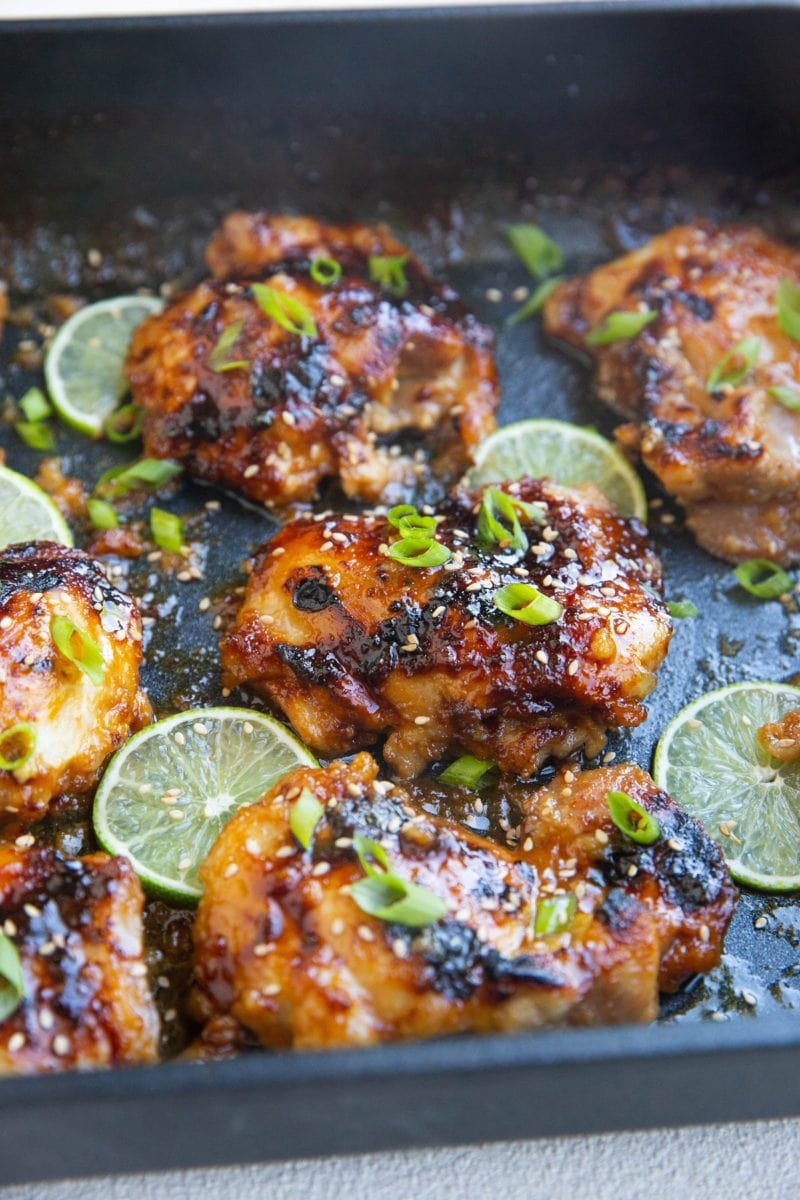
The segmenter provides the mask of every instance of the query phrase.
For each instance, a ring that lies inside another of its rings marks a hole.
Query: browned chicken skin
[[[0,1024],[0,1073],[41,1073],[153,1062],[157,1059],[159,1021],[147,984],[142,942],[142,889],[128,861],[98,853],[79,859],[68,858],[49,848],[38,846],[23,850],[5,844],[0,847],[0,927],[20,953],[25,994],[18,1009]]]
[[[402,788],[378,781],[376,763],[362,753],[351,762],[292,772],[258,804],[239,811],[221,834],[202,870],[205,889],[195,928],[195,969],[200,991],[198,1007],[210,1020],[230,1013],[267,1047],[323,1048],[476,1031],[519,1031],[549,1024],[648,1021],[656,1017],[659,989],[674,990],[688,976],[716,965],[736,896],[717,846],[640,769],[628,766],[560,776],[540,793],[529,793],[525,848],[515,852],[416,808]],[[348,892],[364,874],[351,844],[356,833],[381,843],[396,874],[434,893],[447,904],[448,915],[420,929],[366,915]],[[654,846],[642,847],[624,837],[611,822],[605,798],[609,790],[625,788],[660,822],[661,836]],[[300,850],[288,827],[292,804],[304,787],[325,807],[309,851]],[[575,909],[562,928],[537,936],[533,922],[556,893],[572,895]]]
[[[101,565],[79,550],[44,542],[10,546],[0,553],[0,735],[19,725],[34,727],[35,750],[17,770],[0,770],[0,814],[26,823],[42,818],[51,799],[58,793],[90,788],[108,755],[149,718],[149,706],[138,685],[141,655],[141,619],[132,598],[111,585]],[[53,639],[52,624],[55,617],[66,617],[95,643],[103,657],[102,679],[96,684],[58,650]],[[15,763],[29,746],[13,737],[11,745],[3,744],[3,757]]]
[[[633,422],[617,431],[621,443],[639,452],[643,462],[687,510],[687,521],[701,546],[717,556],[734,562],[757,556],[789,564],[800,561],[800,413],[786,410],[766,389],[781,386],[800,391],[800,344],[783,332],[777,320],[776,289],[784,278],[800,284],[800,254],[756,229],[695,224],[675,228],[621,258],[555,288],[544,309],[546,331],[595,356],[598,396]],[[758,361],[740,382],[710,393],[707,384],[715,365],[745,337],[760,338]],[[658,314],[638,335],[606,346],[591,346],[585,338],[612,312],[645,308]]]
[[[450,561],[436,568],[406,567],[384,553],[395,532],[382,515],[306,517],[287,524],[259,554],[235,623],[222,641],[226,685],[248,684],[274,701],[310,746],[329,757],[372,744],[388,732],[384,754],[398,775],[408,777],[452,751],[463,750],[494,761],[504,770],[530,777],[548,756],[564,757],[583,746],[592,754],[602,748],[606,726],[638,725],[645,717],[642,701],[652,689],[671,636],[670,620],[657,594],[661,568],[639,522],[622,520],[594,488],[566,490],[548,482],[528,479],[502,486],[519,499],[541,506],[542,522],[527,525],[528,551],[488,551],[477,548],[475,511],[482,494],[459,493],[439,509],[438,540],[454,552]],[[550,625],[532,626],[501,615],[492,598],[501,585],[530,583],[563,605],[563,615]]]
[[[414,257],[385,231],[361,226],[335,227],[308,219],[233,212],[211,240],[206,257],[215,276],[170,303],[164,312],[145,321],[132,340],[127,366],[134,401],[145,411],[145,453],[180,460],[197,477],[231,487],[253,500],[270,505],[313,499],[322,480],[336,476],[347,495],[372,502],[402,498],[424,472],[426,455],[435,472],[453,480],[465,467],[479,441],[493,429],[497,395],[492,334],[466,311],[451,287],[433,281]],[[291,332],[261,309],[250,287],[251,282],[267,283],[281,297],[302,304],[315,325],[308,337]],[[370,281],[369,256],[407,256],[403,269],[408,288],[401,293]],[[321,255],[341,265],[342,277],[328,286],[310,276],[310,262]],[[244,364],[232,369],[214,369],[214,350],[225,331],[240,329],[223,360]],[[417,452],[379,445],[381,436],[418,435]]]

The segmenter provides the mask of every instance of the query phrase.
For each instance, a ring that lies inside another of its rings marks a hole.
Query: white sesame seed
[[[708,943],[710,940],[710,930],[708,924],[702,924],[699,930],[699,934],[700,940],[704,943]]]
[[[52,1028],[55,1022],[54,1014],[48,1008],[42,1008],[38,1014],[38,1023],[43,1030],[48,1030]]]
[[[52,1047],[53,1053],[59,1057],[63,1057],[70,1053],[71,1045],[69,1039],[63,1034],[58,1034],[53,1040]]]
[[[9,1052],[14,1053],[22,1049],[26,1042],[25,1036],[22,1032],[18,1031],[11,1035],[7,1044],[7,1048]]]
[[[748,1006],[755,1007],[757,1004],[757,997],[751,992],[744,989],[741,993],[741,998]]]
[[[501,302],[503,298],[503,294],[501,290],[494,287],[486,288],[485,296],[488,301],[492,303],[497,303]]]
[[[397,938],[392,943],[392,950],[395,956],[401,959],[407,958],[409,951],[407,943],[401,938]]]
[[[230,862],[226,867],[223,873],[223,877],[227,879],[232,877],[238,873],[238,865],[234,862]]]
[[[0,628],[5,629],[10,628],[13,623],[11,616],[4,616],[0,622]]]
[[[259,943],[254,946],[253,951],[254,956],[259,957],[264,957],[271,951],[272,947],[266,943]]]
[[[42,917],[42,910],[38,907],[30,903],[26,903],[22,906],[24,911],[31,919],[36,919]]]
[[[178,865],[178,869],[182,871],[186,871],[191,867],[192,863],[192,859],[188,857],[184,857],[179,860]]]
[[[261,847],[259,842],[254,838],[247,838],[245,842],[245,850],[251,855],[256,856],[260,853]]]
[[[243,732],[248,736],[254,732],[254,726],[250,721],[246,721],[243,725]]]
[[[243,477],[246,479],[252,478],[254,476],[259,473],[259,466],[256,464],[251,464],[243,471]]]
[[[374,942],[374,935],[372,930],[367,925],[360,925],[357,930],[359,937],[366,942]]]
[[[626,873],[629,878],[635,877],[638,873],[638,868],[635,864],[631,864],[628,868]]]
[[[290,845],[285,845],[276,849],[274,856],[281,859],[288,858],[294,856],[297,852],[295,847]]]
[[[174,735],[174,739],[175,743],[179,746],[185,746],[185,736],[179,729]]]
[[[267,985],[261,989],[262,995],[269,997],[274,996],[279,994],[281,990],[280,985],[275,983]]]
[[[535,657],[538,662],[546,665],[548,662],[548,655],[544,650],[540,649],[535,652]]]
[[[204,612],[208,610],[210,606],[211,602],[208,597],[205,597],[200,600],[198,605],[199,611]]]
[[[323,861],[315,864],[312,869],[311,874],[316,877],[321,877],[330,872],[330,863]]]
[[[34,845],[35,839],[33,835],[29,834],[23,834],[15,839],[15,846],[21,849],[29,848]]]
[[[675,839],[670,837],[667,842],[668,847],[674,851],[677,852],[681,851],[683,848],[682,844]]]
[[[141,978],[147,976],[147,968],[145,964],[140,962],[131,964],[129,971],[130,975]]]
[[[603,845],[607,845],[609,841],[609,836],[603,829],[595,829],[595,838],[599,844]]]
[[[205,737],[208,735],[209,731],[208,727],[203,722],[194,722],[192,727],[194,732],[199,736]]]
[[[759,930],[765,928],[767,925],[767,919],[764,915],[757,917],[754,923],[754,928]]]
[[[3,930],[7,937],[14,937],[18,932],[16,924],[11,918],[7,918],[3,923]]]
[[[431,719],[429,716],[417,716],[414,720],[415,724],[420,726],[425,725],[429,723]]]
[[[170,809],[169,814],[170,818],[177,822],[183,819],[184,813],[182,810],[176,809]]]

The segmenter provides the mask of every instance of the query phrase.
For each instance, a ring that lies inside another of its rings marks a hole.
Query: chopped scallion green
[[[432,537],[415,534],[401,538],[390,545],[386,552],[389,557],[406,566],[418,568],[425,568],[438,566],[443,564],[451,558],[451,550]]]
[[[312,279],[322,286],[332,286],[342,278],[342,268],[338,261],[330,257],[318,256],[313,259],[310,264],[310,274]]]
[[[796,411],[800,410],[800,390],[798,390],[784,386],[775,386],[767,389],[769,395],[776,399],[785,408],[790,411]]]
[[[144,458],[131,464],[112,468],[102,475],[95,486],[95,494],[103,498],[116,498],[133,491],[160,487],[181,473],[183,468],[170,460]]]
[[[694,618],[698,616],[699,611],[695,604],[688,600],[683,600],[679,601],[670,601],[665,604],[671,617],[675,619],[685,619]]]
[[[493,769],[495,764],[490,760],[481,760],[471,755],[464,755],[449,765],[439,776],[440,781],[448,785],[473,789],[477,789],[488,773]]]
[[[484,492],[477,520],[478,543],[485,548],[496,546],[502,550],[509,549],[523,552],[528,549],[529,542],[518,517],[518,513],[541,524],[545,523],[545,515],[541,506],[523,501],[494,487],[487,487]]]
[[[318,331],[312,314],[304,304],[294,297],[262,283],[252,283],[249,288],[265,315],[274,320],[286,331],[306,338],[317,338]]]
[[[737,343],[719,359],[712,370],[707,382],[707,389],[711,394],[726,386],[735,387],[743,381],[758,361],[761,348],[761,339],[756,337],[747,337]]]
[[[575,895],[568,893],[546,897],[538,901],[534,924],[534,935],[542,937],[550,936],[564,931],[569,927],[577,907],[577,901]]]
[[[102,530],[108,530],[119,527],[119,521],[115,509],[109,502],[95,498],[90,498],[87,503],[89,518],[94,528]]]
[[[779,325],[783,332],[796,341],[800,341],[800,285],[789,279],[784,279],[779,283],[776,294],[777,312]]]
[[[380,844],[360,835],[356,835],[353,844],[366,877],[350,885],[350,896],[363,911],[384,921],[394,922],[412,927],[421,927],[440,920],[448,911],[446,903],[433,892],[399,876],[392,868],[385,850]]]
[[[244,322],[240,320],[224,328],[210,353],[208,362],[211,369],[217,373],[221,373],[237,369],[245,369],[250,365],[249,361],[241,359],[235,360],[230,359],[230,352],[241,334]]]
[[[506,231],[508,239],[516,253],[530,273],[537,279],[541,279],[559,270],[563,264],[563,253],[559,245],[537,225],[530,223],[509,226]]]
[[[408,254],[385,256],[370,255],[368,262],[369,276],[372,282],[400,297],[406,294],[408,287],[408,282],[405,271],[405,266],[409,258]]]
[[[34,753],[37,741],[37,731],[33,724],[26,722],[19,722],[0,733],[0,769],[8,771],[18,770],[28,762]]]
[[[55,616],[51,622],[51,637],[60,654],[86,675],[95,687],[99,686],[105,674],[105,665],[100,648],[95,641],[80,629],[69,619],[63,616]]]
[[[494,592],[493,601],[496,608],[505,615],[515,620],[534,626],[546,625],[555,622],[563,614],[563,608],[560,603],[542,593],[532,584],[519,583],[506,585]]]
[[[755,558],[741,563],[735,568],[733,573],[740,585],[751,594],[761,599],[775,599],[792,591],[793,583],[791,576],[777,564],[768,560]]]
[[[48,418],[52,412],[50,403],[40,388],[32,386],[19,401],[19,406],[26,420],[30,422],[39,422]]]
[[[304,849],[309,849],[317,825],[324,814],[324,807],[308,787],[304,787],[292,807],[290,813],[290,827],[294,836]]]
[[[611,818],[615,826],[629,839],[641,845],[651,845],[661,837],[661,828],[657,820],[640,804],[624,791],[612,791],[607,793],[606,800]]]
[[[537,314],[541,311],[550,295],[564,280],[564,276],[558,275],[544,281],[536,288],[527,301],[507,319],[507,325],[515,325],[524,321]]]
[[[175,554],[181,554],[185,551],[183,521],[179,516],[154,506],[150,513],[150,524],[153,541],[164,551]]]
[[[53,451],[56,445],[52,429],[48,423],[41,421],[16,421],[14,425],[15,430],[28,447],[37,451]]]
[[[134,440],[140,436],[144,420],[144,411],[136,405],[131,403],[123,406],[111,414],[105,422],[105,436],[111,441],[118,444],[123,444]]]
[[[606,345],[633,338],[659,315],[655,310],[646,309],[618,311],[608,313],[599,326],[586,335],[586,340],[590,345],[599,346]]]
[[[15,945],[5,933],[0,933],[0,1022],[5,1021],[18,1007],[24,995],[24,985],[21,962],[18,950]]]

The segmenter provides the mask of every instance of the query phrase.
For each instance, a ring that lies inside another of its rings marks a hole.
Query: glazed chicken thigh
[[[0,928],[17,950],[22,966],[23,998],[15,1011],[0,1023],[0,1073],[39,1073],[153,1062],[157,1059],[159,1020],[149,991],[142,941],[143,893],[128,860],[99,854],[73,859],[41,845],[24,850],[5,844],[0,847]]]
[[[556,287],[544,308],[546,331],[594,356],[598,396],[631,421],[616,432],[621,443],[633,450],[687,510],[687,521],[701,546],[717,556],[733,562],[756,556],[788,564],[800,561],[800,411],[785,407],[771,388],[785,389],[800,401],[800,343],[779,322],[777,292],[783,280],[800,286],[800,254],[756,229],[695,224],[675,228],[621,258]],[[655,314],[637,333],[606,344],[591,344],[611,313]]]
[[[292,772],[260,802],[239,811],[221,834],[203,868],[204,891],[194,931],[198,1010],[208,1021],[230,1013],[266,1047],[324,1048],[475,1031],[518,1031],[552,1024],[649,1021],[657,1014],[659,988],[673,990],[691,973],[715,966],[736,896],[718,850],[701,828],[634,766],[559,776],[545,791],[529,795],[525,848],[514,852],[414,806],[402,788],[378,780],[375,761],[361,753],[351,762]],[[359,836],[379,844],[395,877],[433,894],[440,916],[418,926],[368,914],[355,899],[364,870],[357,853]],[[659,823],[659,841],[645,848],[627,839],[611,822],[605,796],[624,785]],[[309,849],[303,850],[289,830],[293,806],[310,793],[321,807]]]
[[[221,644],[226,685],[249,684],[281,709],[307,744],[329,757],[367,746],[388,734],[383,754],[398,775],[408,777],[451,752],[466,751],[494,761],[503,769],[529,778],[548,756],[565,757],[583,746],[590,755],[602,749],[606,726],[638,725],[671,636],[671,622],[659,597],[660,565],[639,522],[622,520],[594,487],[566,490],[546,481],[525,480],[504,485],[500,495],[520,507],[524,548],[481,543],[481,511],[499,492],[459,493],[440,508],[435,539],[451,556],[437,567],[410,566],[390,557],[397,531],[384,515],[342,516],[324,514],[289,522],[257,557],[240,611]],[[509,584],[535,588],[559,614],[544,625],[505,615],[494,600]]]
[[[492,334],[466,310],[450,287],[433,281],[415,258],[385,230],[361,226],[335,227],[308,219],[239,212],[231,214],[211,240],[206,258],[215,277],[170,302],[164,312],[145,321],[132,340],[126,368],[134,400],[144,411],[145,452],[151,456],[176,458],[199,478],[227,486],[262,504],[312,500],[325,478],[337,477],[346,495],[371,502],[398,499],[419,482],[429,462],[435,473],[453,480],[465,467],[479,441],[493,428],[497,397]],[[387,435],[411,437],[408,448],[380,444]]]
[[[81,551],[50,543],[39,542],[8,547],[0,553],[0,762],[0,815],[26,823],[42,818],[52,797],[62,792],[84,790],[91,786],[108,755],[149,718],[149,704],[138,688],[141,653],[141,620],[134,600],[111,584],[100,564]]]

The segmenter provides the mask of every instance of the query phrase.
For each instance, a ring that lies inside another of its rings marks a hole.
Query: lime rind
[[[317,766],[316,759],[286,727],[272,718],[247,709],[222,707],[181,712],[145,728],[129,740],[111,759],[95,796],[93,821],[98,841],[107,852],[127,857],[148,892],[179,903],[196,903],[202,892],[198,871],[222,828],[238,809],[254,802],[288,772],[301,765]]]
[[[780,763],[763,750],[757,740],[758,729],[800,707],[800,688],[773,682],[743,682],[710,692],[685,707],[668,725],[657,746],[653,769],[655,781],[702,822],[724,851],[732,876],[746,886],[777,892],[800,890],[800,762]],[[721,833],[720,826],[733,821],[732,831],[741,845]]]
[[[0,466],[0,550],[11,544],[33,541],[54,541],[70,547],[74,544],[71,532],[64,518],[51,498],[30,479],[8,468]]]
[[[463,482],[468,488],[519,478],[524,475],[547,477],[564,486],[574,486],[591,481],[612,501],[624,516],[635,516],[645,522],[647,518],[646,496],[639,476],[618,448],[596,431],[549,418],[536,418],[513,423],[493,432],[477,449],[474,464],[465,475]]]
[[[50,346],[45,361],[45,377],[49,394],[55,408],[67,425],[89,436],[100,437],[107,420],[127,391],[123,365],[132,333],[145,318],[161,309],[163,302],[155,297],[122,295],[81,308],[62,325]]]

